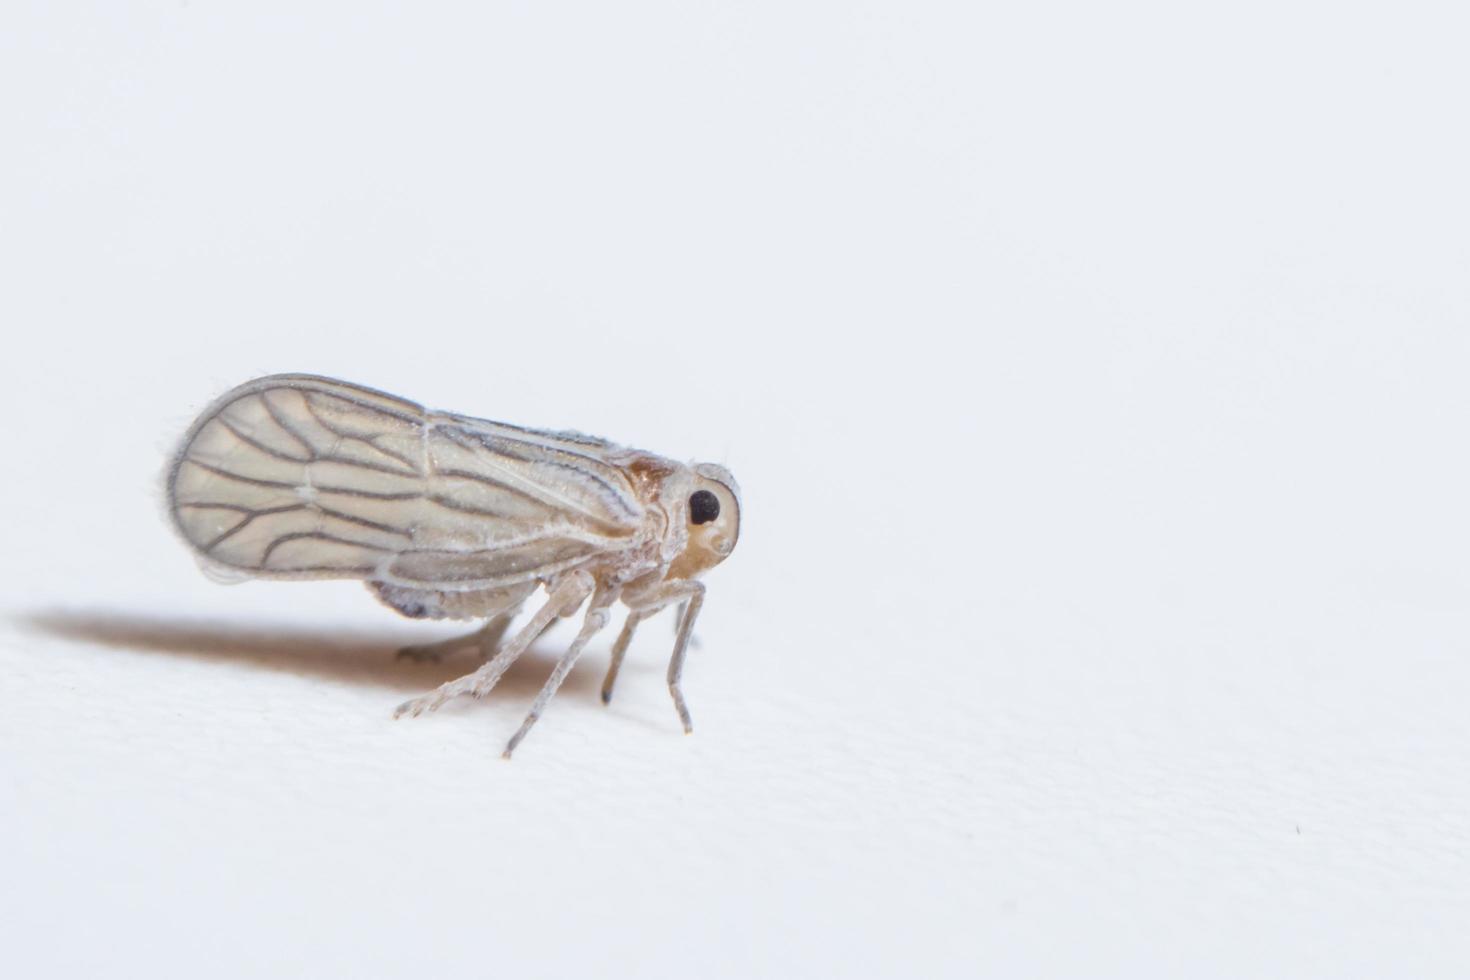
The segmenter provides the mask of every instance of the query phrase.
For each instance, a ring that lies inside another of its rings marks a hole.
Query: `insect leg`
[[[682,694],[681,679],[684,662],[695,620],[702,606],[705,587],[699,581],[683,580],[665,584],[651,593],[634,600],[629,606],[644,619],[674,602],[681,602],[675,645],[669,667],[667,679],[672,698],[686,734],[693,731],[689,712]]]
[[[695,620],[701,608],[705,591],[702,583],[690,583],[698,587],[683,604],[683,614],[669,666],[667,677],[668,686],[686,735],[692,733],[692,721],[681,689],[681,678],[686,653]]]
[[[687,601],[680,603],[673,624],[673,632],[677,635],[686,612],[687,605]],[[693,649],[700,649],[701,643],[698,636],[691,634],[689,641],[689,646]]]
[[[582,627],[570,647],[558,662],[519,729],[509,741],[503,753],[503,758],[509,759],[514,751],[535,723],[570,671],[590,638],[605,626],[609,617],[607,608],[616,598],[616,591],[605,590],[594,596],[585,615]]]
[[[630,611],[624,626],[612,648],[610,665],[602,687],[601,697],[604,704],[610,703],[614,685],[627,650],[637,626],[644,614],[637,611]]]
[[[421,662],[439,662],[442,657],[476,645],[487,659],[492,656],[514,617],[515,609],[493,616],[479,629],[471,633],[428,644],[404,646],[397,651],[397,658]]]
[[[548,633],[564,616],[554,616],[549,620],[545,626],[532,641],[533,644]]]
[[[465,694],[481,698],[490,691],[510,666],[556,618],[570,614],[592,593],[594,586],[592,576],[583,570],[569,575],[558,584],[546,601],[508,644],[495,657],[475,671],[453,681],[447,682],[425,696],[401,704],[394,712],[395,719],[404,715],[416,716],[434,710],[447,701]]]
[[[514,609],[502,614],[491,620],[480,632],[477,637],[478,643],[483,659],[487,661],[494,657],[518,609]]]

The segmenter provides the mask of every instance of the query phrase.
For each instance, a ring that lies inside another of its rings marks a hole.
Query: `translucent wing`
[[[252,576],[358,578],[412,587],[451,590],[495,588],[543,576],[636,544],[645,512],[630,474],[618,462],[630,453],[605,441],[572,433],[551,433],[425,410],[420,405],[377,391],[325,378],[286,374],[249,382],[225,395],[200,417],[186,436],[169,475],[169,503],[176,525],[208,564]]]

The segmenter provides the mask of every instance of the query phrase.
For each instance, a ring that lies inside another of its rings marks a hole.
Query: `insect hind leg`
[[[381,581],[370,581],[367,586],[380,600],[403,615],[415,619],[486,619],[485,623],[479,630],[464,636],[429,644],[407,646],[397,652],[400,659],[437,662],[447,655],[477,645],[485,659],[492,657],[511,621],[535,586],[530,583],[509,588],[455,592],[414,588]]]
[[[470,648],[478,649],[483,660],[489,660],[494,656],[515,614],[515,609],[494,616],[480,628],[470,633],[428,644],[404,646],[397,651],[396,657],[401,660],[409,660],[419,663],[438,663],[445,657]]]
[[[481,697],[489,693],[508,669],[533,642],[560,617],[569,615],[593,592],[594,584],[591,574],[578,570],[562,579],[535,614],[495,656],[477,670],[443,685],[428,694],[400,705],[394,712],[395,719],[407,715],[415,717],[427,711],[433,711],[449,700],[465,695]]]

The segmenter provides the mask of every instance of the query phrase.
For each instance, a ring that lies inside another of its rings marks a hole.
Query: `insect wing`
[[[419,405],[381,392],[324,378],[290,375],[259,379],[233,390],[204,413],[189,432],[170,472],[169,499],[176,525],[209,565],[257,576],[361,578],[409,586],[457,590],[490,588],[551,574],[602,553],[629,546],[642,520],[642,507],[630,479],[616,463],[617,446],[585,437],[523,429],[465,417],[427,412]]]

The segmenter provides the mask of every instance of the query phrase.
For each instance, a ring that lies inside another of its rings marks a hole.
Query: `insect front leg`
[[[579,570],[563,578],[544,603],[508,644],[492,659],[472,673],[444,684],[430,694],[401,704],[394,712],[395,719],[407,715],[416,717],[426,711],[434,710],[447,701],[465,694],[482,697],[490,691],[514,662],[557,618],[571,614],[594,591],[594,581],[590,573]]]
[[[667,678],[670,693],[686,734],[692,733],[692,721],[682,692],[681,681],[684,662],[694,623],[702,606],[705,589],[703,583],[692,580],[681,580],[666,583],[648,593],[637,597],[629,603],[632,613],[644,618],[673,603],[681,602],[681,609],[673,654],[670,661]],[[631,631],[625,626],[625,631],[631,640]],[[605,683],[605,691],[611,691]]]
[[[503,753],[503,758],[509,759],[516,748],[539,718],[547,705],[569,673],[588,641],[605,626],[609,618],[607,609],[617,597],[616,589],[599,588],[589,603],[581,629],[569,648],[559,661],[537,698],[520,728],[510,740]]]
[[[686,612],[687,602],[681,602],[677,610],[673,625],[673,631],[676,636],[681,622],[682,622]],[[700,639],[697,635],[691,634],[689,641],[690,648],[697,650],[701,648],[701,643]]]
[[[686,735],[692,733],[692,720],[682,693],[681,680],[685,657],[695,621],[702,606],[705,590],[703,584],[691,581],[691,585],[696,587],[685,604],[674,651],[671,657],[667,677],[668,686]]]

